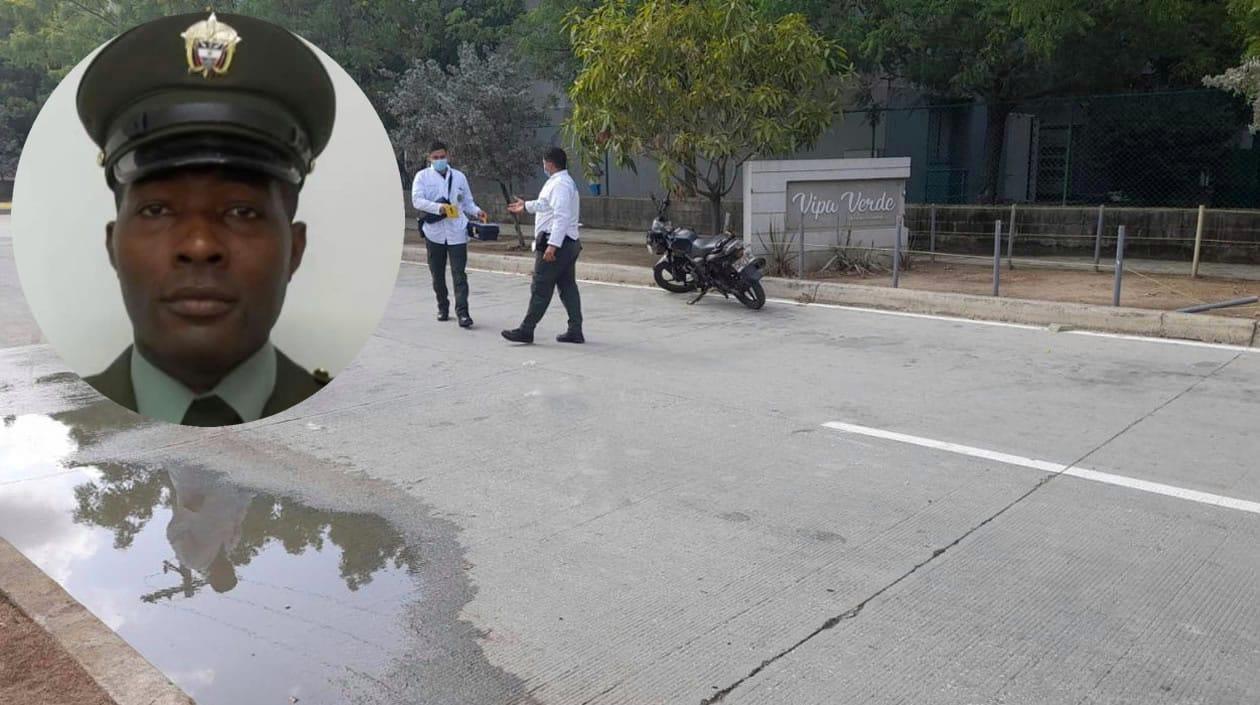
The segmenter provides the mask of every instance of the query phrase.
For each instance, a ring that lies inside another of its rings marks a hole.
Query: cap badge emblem
[[[223,75],[229,71],[237,44],[241,43],[241,38],[233,27],[218,20],[213,12],[207,19],[191,25],[181,36],[185,41],[186,57],[190,73],[199,73],[208,79],[214,75]]]

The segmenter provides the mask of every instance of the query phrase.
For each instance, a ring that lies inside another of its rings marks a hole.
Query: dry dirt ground
[[[1218,302],[1252,296],[1260,296],[1260,282],[1204,278],[1192,279],[1186,276],[1141,274],[1126,272],[1122,280],[1121,305],[1134,308],[1172,310],[1203,303]],[[1113,303],[1114,274],[1110,272],[1074,271],[1021,268],[1018,263],[1012,272],[1004,262],[999,281],[1001,297],[1106,305]],[[902,272],[899,283],[902,288],[941,292],[992,295],[992,267],[916,260],[909,272]],[[848,276],[833,274],[827,279],[878,286],[891,286],[891,274]],[[1204,312],[1208,314],[1260,319],[1260,304]]]
[[[49,634],[0,596],[0,705],[116,705],[113,701],[55,641]]]
[[[1193,280],[1185,276],[1126,273],[1123,281],[1121,305],[1135,308],[1173,310],[1197,304],[1235,299],[1260,294],[1260,282],[1201,278]],[[1021,268],[1018,262],[1012,272],[1004,262],[1000,278],[1001,296],[1014,298],[1108,305],[1112,304],[1113,276],[1110,272],[1074,271]],[[924,258],[918,258],[900,275],[901,288],[939,292],[990,295],[992,290],[992,267],[940,262],[933,263]],[[643,247],[614,244],[591,243],[584,245],[582,256],[585,261],[651,267],[658,259]],[[810,278],[875,286],[891,286],[891,273],[861,276],[831,273]],[[514,237],[508,240],[491,243],[477,242],[473,244],[474,251],[527,256],[532,252],[515,249]],[[1260,304],[1211,311],[1207,314],[1260,319]]]

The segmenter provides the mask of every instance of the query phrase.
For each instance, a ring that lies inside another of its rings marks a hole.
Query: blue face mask
[[[448,167],[448,159],[438,159],[433,161],[433,166],[437,171],[441,172],[445,172]]]

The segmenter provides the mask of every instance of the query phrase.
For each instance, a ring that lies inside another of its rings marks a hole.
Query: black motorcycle
[[[747,258],[743,241],[729,231],[729,224],[722,234],[714,237],[700,237],[690,228],[675,228],[669,217],[670,196],[659,202],[653,193],[651,197],[657,214],[647,235],[647,246],[650,252],[662,256],[653,269],[654,280],[661,288],[674,293],[701,292],[688,304],[695,304],[711,290],[717,290],[727,298],[733,295],[747,308],[757,310],[764,306],[767,297],[759,280],[764,276],[765,258]]]

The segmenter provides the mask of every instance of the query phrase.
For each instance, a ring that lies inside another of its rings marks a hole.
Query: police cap
[[[124,32],[103,48],[86,69],[78,89],[77,106],[81,123],[101,151],[99,159],[111,189],[172,169],[206,166],[237,168],[261,172],[295,185],[302,183],[330,138],[335,116],[335,95],[332,81],[318,56],[297,36],[280,27],[252,17],[229,14],[199,13],[164,17]]]

